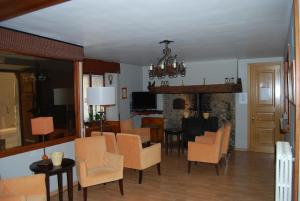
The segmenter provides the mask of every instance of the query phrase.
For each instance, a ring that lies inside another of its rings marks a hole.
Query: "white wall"
[[[179,77],[170,79],[167,77],[161,80],[165,80],[169,81],[169,86],[176,85],[181,85],[183,81],[183,85],[199,85],[203,84],[203,78],[206,78],[206,84],[221,84],[225,82],[225,78],[228,77],[229,78],[234,77],[236,82],[237,72],[237,59],[230,59],[226,60],[203,61],[195,62],[190,62],[186,63],[187,69],[185,77]],[[244,150],[248,149],[247,124],[248,113],[247,109],[248,105],[246,104],[239,104],[239,94],[236,94],[236,125],[235,130],[236,134],[235,138],[236,148]],[[248,64],[251,63],[265,62],[278,61],[283,61],[283,57],[274,57],[270,58],[264,58],[244,59],[238,60],[238,65],[239,77],[242,79],[243,91],[247,93],[248,89],[247,78],[248,80]],[[148,71],[148,67],[143,67],[143,89],[147,91],[148,80],[149,82]],[[162,101],[162,97],[161,94],[158,98],[158,107],[163,110]],[[162,81],[156,78],[150,81],[155,81],[158,87]]]
[[[131,118],[130,108],[131,100],[131,93],[134,91],[143,91],[143,80],[142,71],[143,71],[142,67],[128,64],[125,64],[121,63],[120,66],[119,87],[120,91],[119,96],[119,106],[120,118],[121,120]],[[127,87],[127,99],[122,99],[122,95],[121,91],[123,87]],[[137,127],[140,121],[140,118],[137,116],[134,117],[135,124]]]
[[[105,76],[105,86],[110,86],[115,87],[115,96],[116,100],[115,101],[115,105],[107,107],[106,110],[106,119],[109,120],[118,121],[119,119],[119,100],[118,96],[119,92],[119,74],[115,73],[106,73]],[[108,77],[110,74],[113,78],[111,84],[110,83]]]
[[[33,151],[27,152],[3,158],[0,159],[0,174],[2,179],[21,176],[31,175],[33,174],[30,170],[29,168],[30,164],[36,161],[41,160],[41,156],[43,155],[43,149],[39,149]],[[53,146],[46,148],[46,152],[48,156],[49,158],[51,153],[55,151],[60,151],[64,152],[64,157],[74,159],[74,142],[72,141],[73,142],[69,142]],[[50,191],[54,191],[57,190],[57,177],[55,176],[51,176],[50,179]],[[73,168],[73,181],[77,181],[76,170],[76,168]],[[64,174],[63,181],[63,185],[67,184],[66,174]]]

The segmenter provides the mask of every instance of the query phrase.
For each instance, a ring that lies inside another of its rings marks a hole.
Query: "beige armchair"
[[[106,151],[106,144],[104,136],[92,136],[94,137],[81,138],[75,140],[75,157],[77,172],[77,176],[79,181],[79,185],[83,188],[83,193],[84,201],[88,200],[87,199],[87,187],[99,184],[106,183],[113,181],[119,181],[119,186],[121,194],[123,195],[123,156],[117,154],[113,154]]]
[[[120,127],[121,133],[125,133],[139,135],[141,138],[141,142],[144,143],[150,143],[150,128],[134,128],[133,120],[132,119],[128,119],[126,120],[121,120],[120,123]]]
[[[193,142],[188,142],[188,173],[190,173],[191,167],[191,163],[192,161],[197,162],[201,162],[206,163],[215,164],[217,175],[219,175],[219,165],[222,154],[221,149],[222,151],[223,133],[223,128],[220,128],[215,134],[216,137],[209,142],[208,143],[206,139],[205,142],[199,141],[200,140]]]
[[[1,180],[0,181],[0,201],[47,201],[46,194],[45,175],[43,174],[35,174],[37,175],[18,177],[9,179]]]
[[[224,125],[224,134],[222,146],[221,153],[222,151],[222,159],[224,159],[225,163],[225,174],[227,171],[228,163],[230,155],[229,149],[231,130],[232,126],[231,122],[226,122]],[[214,141],[216,137],[216,133],[212,132],[206,132],[205,131],[204,136],[198,136],[195,138],[195,142],[206,143],[210,143],[211,145]]]
[[[118,149],[116,141],[115,133],[111,132],[103,132],[103,136],[105,137],[107,152],[113,153],[117,154],[118,153]],[[91,136],[101,136],[101,132],[97,131],[92,131],[91,134]]]
[[[117,143],[119,151],[119,153],[123,155],[124,157],[124,167],[139,170],[139,184],[143,183],[142,182],[143,170],[147,168],[152,166],[157,165],[157,169],[159,176],[160,174],[161,151],[161,144],[159,143],[153,145],[143,149],[142,147],[141,140],[139,135],[126,134],[122,133],[118,133],[117,136]]]

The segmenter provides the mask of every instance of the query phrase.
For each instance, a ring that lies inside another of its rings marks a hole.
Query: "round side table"
[[[38,165],[41,161],[39,161],[35,162],[30,165],[30,170],[36,174],[43,173],[46,175],[45,179],[47,194],[47,201],[50,201],[50,194],[49,177],[53,175],[57,175],[58,181],[59,201],[63,201],[63,184],[62,173],[66,172],[67,174],[68,194],[68,199],[69,201],[73,201],[73,167],[75,166],[75,162],[73,159],[63,158],[61,166],[53,166],[52,168],[48,169],[42,168],[42,167]]]

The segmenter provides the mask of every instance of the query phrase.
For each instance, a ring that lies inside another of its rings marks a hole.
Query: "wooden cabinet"
[[[164,118],[160,117],[143,117],[142,120],[142,127],[149,127],[151,131],[151,142],[163,142],[164,126]]]
[[[109,132],[120,133],[120,122],[118,121],[103,121],[103,127],[102,125],[103,131],[104,132]],[[85,136],[90,138],[92,130],[93,131],[100,131],[100,122],[98,121],[94,121],[92,122],[87,122],[85,123],[86,129],[85,128],[86,133]]]

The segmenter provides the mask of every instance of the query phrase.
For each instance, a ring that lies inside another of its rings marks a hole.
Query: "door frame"
[[[248,112],[247,117],[247,142],[248,140],[247,145],[248,146],[247,151],[254,151],[252,144],[251,133],[251,95],[250,91],[251,75],[251,71],[250,66],[256,64],[276,65],[280,65],[279,76],[279,86],[281,93],[282,91],[282,83],[283,85],[282,78],[282,74],[283,62],[279,61],[275,61],[273,62],[264,62],[248,63],[247,68],[247,94],[248,94],[247,98],[248,104],[247,108]],[[282,111],[283,106],[283,102],[281,98],[280,97],[279,104],[279,113],[283,112]],[[275,135],[275,143],[280,137],[280,132],[276,134]],[[278,123],[279,125],[279,120]]]

